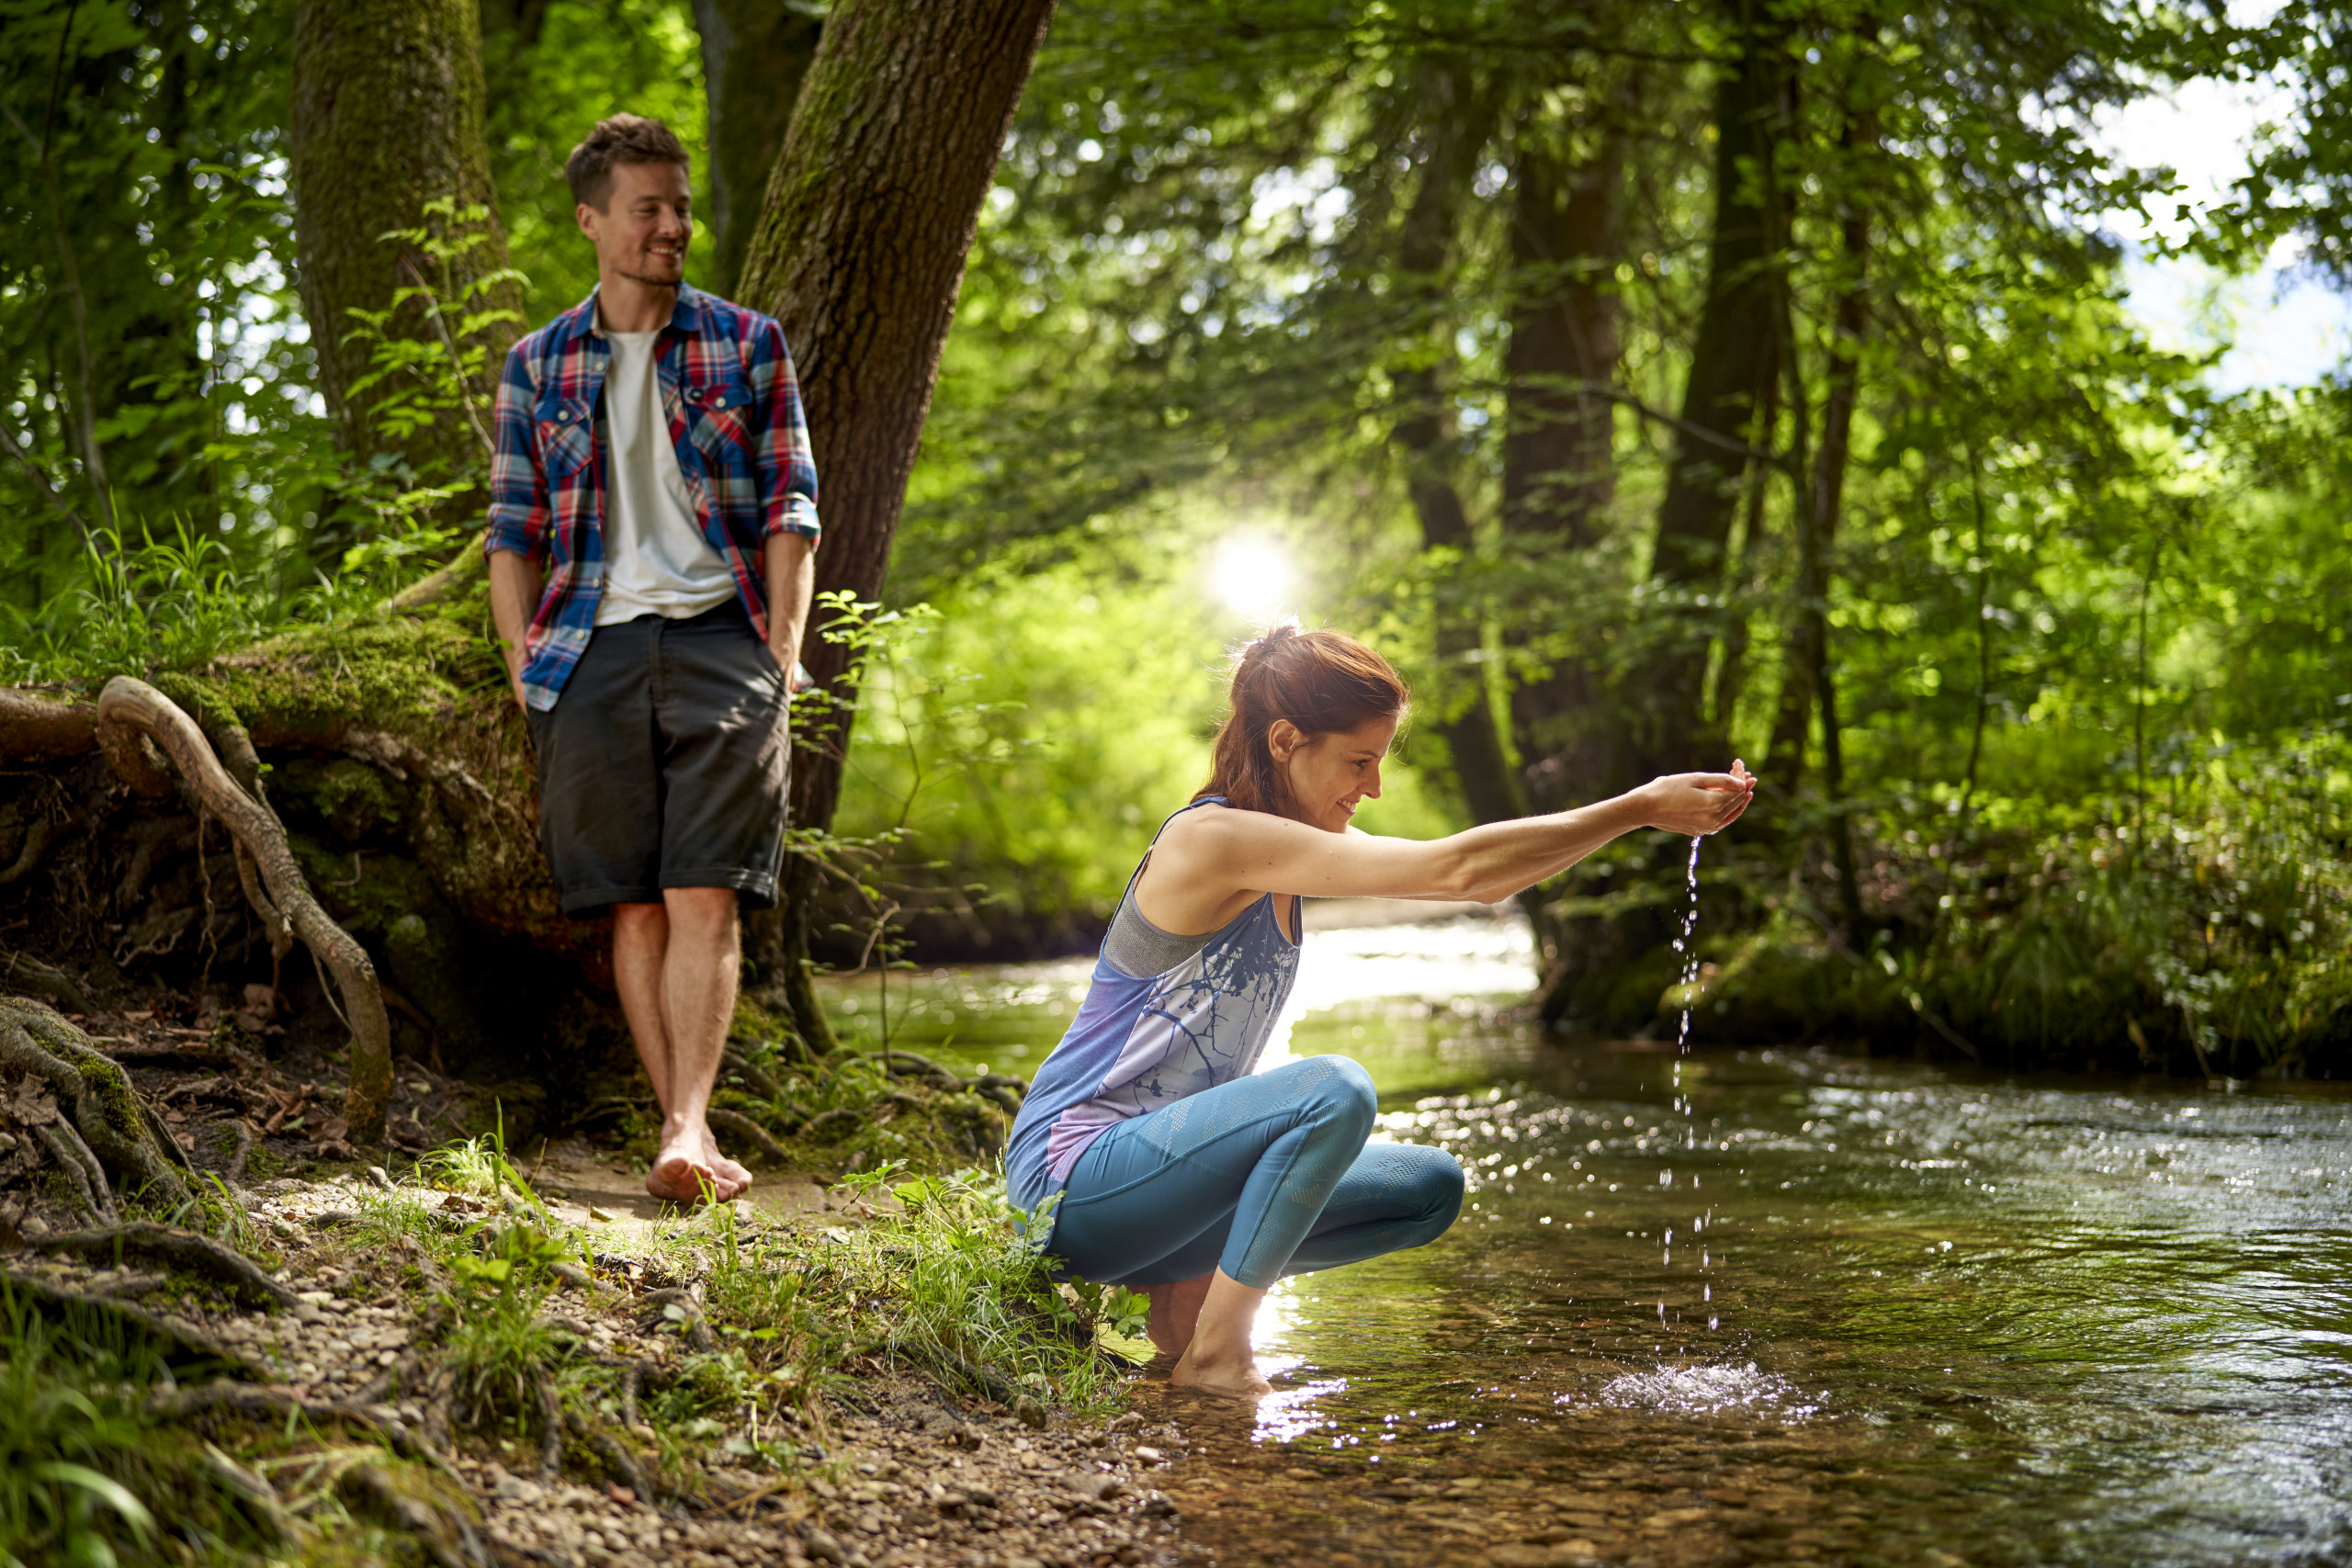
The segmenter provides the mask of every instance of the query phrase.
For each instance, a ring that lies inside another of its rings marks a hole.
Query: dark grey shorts
[[[617,903],[659,903],[666,887],[736,888],[746,910],[773,907],[781,864],[788,753],[786,679],[738,602],[697,616],[675,621],[651,615],[596,629],[551,710],[527,714],[538,760],[541,840],[568,915],[587,919]]]

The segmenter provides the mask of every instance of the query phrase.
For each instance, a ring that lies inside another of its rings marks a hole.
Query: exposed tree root
[[[732,1134],[750,1142],[763,1158],[779,1165],[788,1163],[791,1156],[784,1145],[751,1117],[724,1108],[712,1108],[707,1111],[707,1119],[714,1129]]]
[[[111,1224],[117,1216],[110,1189],[97,1160],[69,1122],[39,1122],[29,1129],[44,1144],[69,1181],[84,1212],[96,1219]]]
[[[981,1389],[988,1397],[1010,1407],[1022,1394],[1018,1387],[1001,1372],[969,1361],[944,1348],[910,1340],[893,1339],[888,1346],[890,1352],[967,1389]]]
[[[886,1069],[890,1077],[917,1078],[930,1082],[935,1088],[951,1092],[962,1088],[962,1080],[927,1057],[910,1051],[893,1048],[884,1053]]]
[[[41,1309],[45,1314],[68,1319],[75,1313],[113,1317],[171,1348],[178,1362],[212,1363],[228,1368],[240,1378],[254,1382],[266,1382],[269,1373],[240,1352],[225,1347],[189,1325],[171,1320],[114,1297],[75,1290],[32,1275],[0,1269],[0,1286]]]
[[[538,1468],[543,1478],[553,1479],[560,1475],[563,1438],[565,1432],[565,1413],[553,1377],[542,1370],[535,1379],[535,1395],[539,1426]]]
[[[205,1468],[237,1494],[262,1526],[274,1545],[285,1545],[301,1539],[306,1528],[294,1519],[287,1510],[281,1498],[265,1476],[238,1463],[209,1442],[205,1447]]]
[[[649,1488],[646,1467],[640,1464],[636,1455],[612,1433],[575,1412],[567,1410],[563,1415],[569,1432],[584,1443],[605,1461],[616,1483],[631,1490],[641,1501],[653,1502],[655,1494]]]
[[[842,1107],[823,1112],[811,1120],[802,1131],[802,1136],[809,1138],[830,1138],[835,1141],[846,1136],[866,1119],[865,1111],[854,1108]]]
[[[192,1197],[182,1174],[187,1168],[186,1156],[154,1111],[134,1089],[121,1066],[92,1047],[84,1034],[47,1007],[23,999],[0,998],[0,1066],[39,1077],[70,1113],[72,1129],[96,1159],[88,1168],[101,1191],[107,1185],[97,1163],[113,1171],[117,1182],[129,1182],[173,1203],[188,1203]],[[112,1220],[111,1193],[101,1202],[94,1191],[91,1211]],[[61,1162],[74,1163],[71,1152],[60,1150]]]
[[[673,1306],[681,1313],[681,1325],[687,1346],[695,1352],[707,1353],[716,1348],[716,1341],[699,1303],[690,1292],[682,1288],[669,1288],[646,1292],[639,1299],[642,1306],[659,1309],[647,1318],[644,1326],[650,1329],[668,1319],[667,1309]]]
[[[97,735],[119,775],[144,794],[155,771],[143,748],[150,739],[163,747],[202,807],[227,825],[240,851],[241,872],[248,856],[258,875],[245,880],[248,896],[273,933],[273,947],[288,934],[299,937],[333,976],[345,1023],[352,1031],[348,1083],[343,1111],[353,1139],[370,1146],[382,1144],[392,1076],[389,1019],[372,961],[359,944],[328,917],[308,887],[282,829],[266,805],[237,784],[194,719],[155,688],[128,676],[109,681],[97,704]]]
[[[645,1427],[639,1408],[640,1393],[646,1370],[646,1362],[632,1359],[622,1366],[619,1391],[620,1417],[623,1427],[632,1432],[639,1432]]]
[[[44,817],[36,819],[29,827],[15,861],[0,871],[0,887],[6,887],[20,880],[37,869],[49,846],[58,835],[59,824],[50,818]]]
[[[98,747],[96,711],[85,704],[59,702],[28,691],[0,687],[0,756],[27,761],[58,760],[88,754]]]
[[[438,1568],[493,1568],[494,1559],[473,1524],[453,1506],[411,1495],[380,1464],[358,1463],[345,1471],[337,1485],[348,1502],[371,1511],[414,1537]]]
[[[211,1276],[255,1304],[288,1310],[296,1304],[293,1292],[273,1280],[249,1259],[221,1244],[196,1233],[145,1222],[133,1222],[103,1229],[53,1235],[30,1244],[42,1252],[66,1252],[87,1258],[136,1255]]]
[[[763,1098],[780,1101],[786,1098],[786,1090],[776,1079],[736,1051],[730,1048],[724,1053],[722,1059],[723,1070],[734,1073]]]
[[[254,1129],[248,1119],[240,1116],[233,1123],[237,1143],[230,1161],[221,1172],[222,1179],[232,1188],[241,1188],[246,1173],[248,1162],[256,1140]]]

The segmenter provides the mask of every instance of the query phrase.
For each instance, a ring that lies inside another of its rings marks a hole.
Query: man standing
[[[538,756],[542,840],[568,915],[586,919],[612,910],[615,972],[622,1007],[663,1114],[660,1149],[645,1185],[657,1197],[683,1201],[735,1197],[752,1175],[718,1151],[706,1118],[734,1006],[741,950],[739,910],[774,905],[781,864],[790,679],[810,604],[817,483],[793,369],[776,321],[685,286],[682,270],[692,231],[687,153],[662,121],[621,114],[597,124],[566,164],[578,226],[596,248],[600,282],[590,298],[514,346],[499,386],[487,545],[493,617]]]

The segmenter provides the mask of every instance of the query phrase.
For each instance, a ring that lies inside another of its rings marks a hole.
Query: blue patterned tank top
[[[1031,1211],[1064,1187],[1077,1160],[1093,1140],[1116,1124],[1252,1072],[1296,978],[1299,947],[1282,931],[1274,895],[1265,895],[1221,929],[1204,937],[1175,936],[1152,927],[1134,907],[1135,886],[1149,853],[1132,874],[1095,966],[1089,993],[1062,1040],[1038,1071],[1011,1134],[1005,1158],[1009,1195],[1019,1207]],[[1225,802],[1210,795],[1183,809]]]

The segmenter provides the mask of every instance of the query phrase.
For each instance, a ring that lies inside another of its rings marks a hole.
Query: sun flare
[[[1213,569],[1216,594],[1233,612],[1252,620],[1266,620],[1284,605],[1292,585],[1293,572],[1289,561],[1278,547],[1262,540],[1240,537],[1227,539],[1218,549]]]

